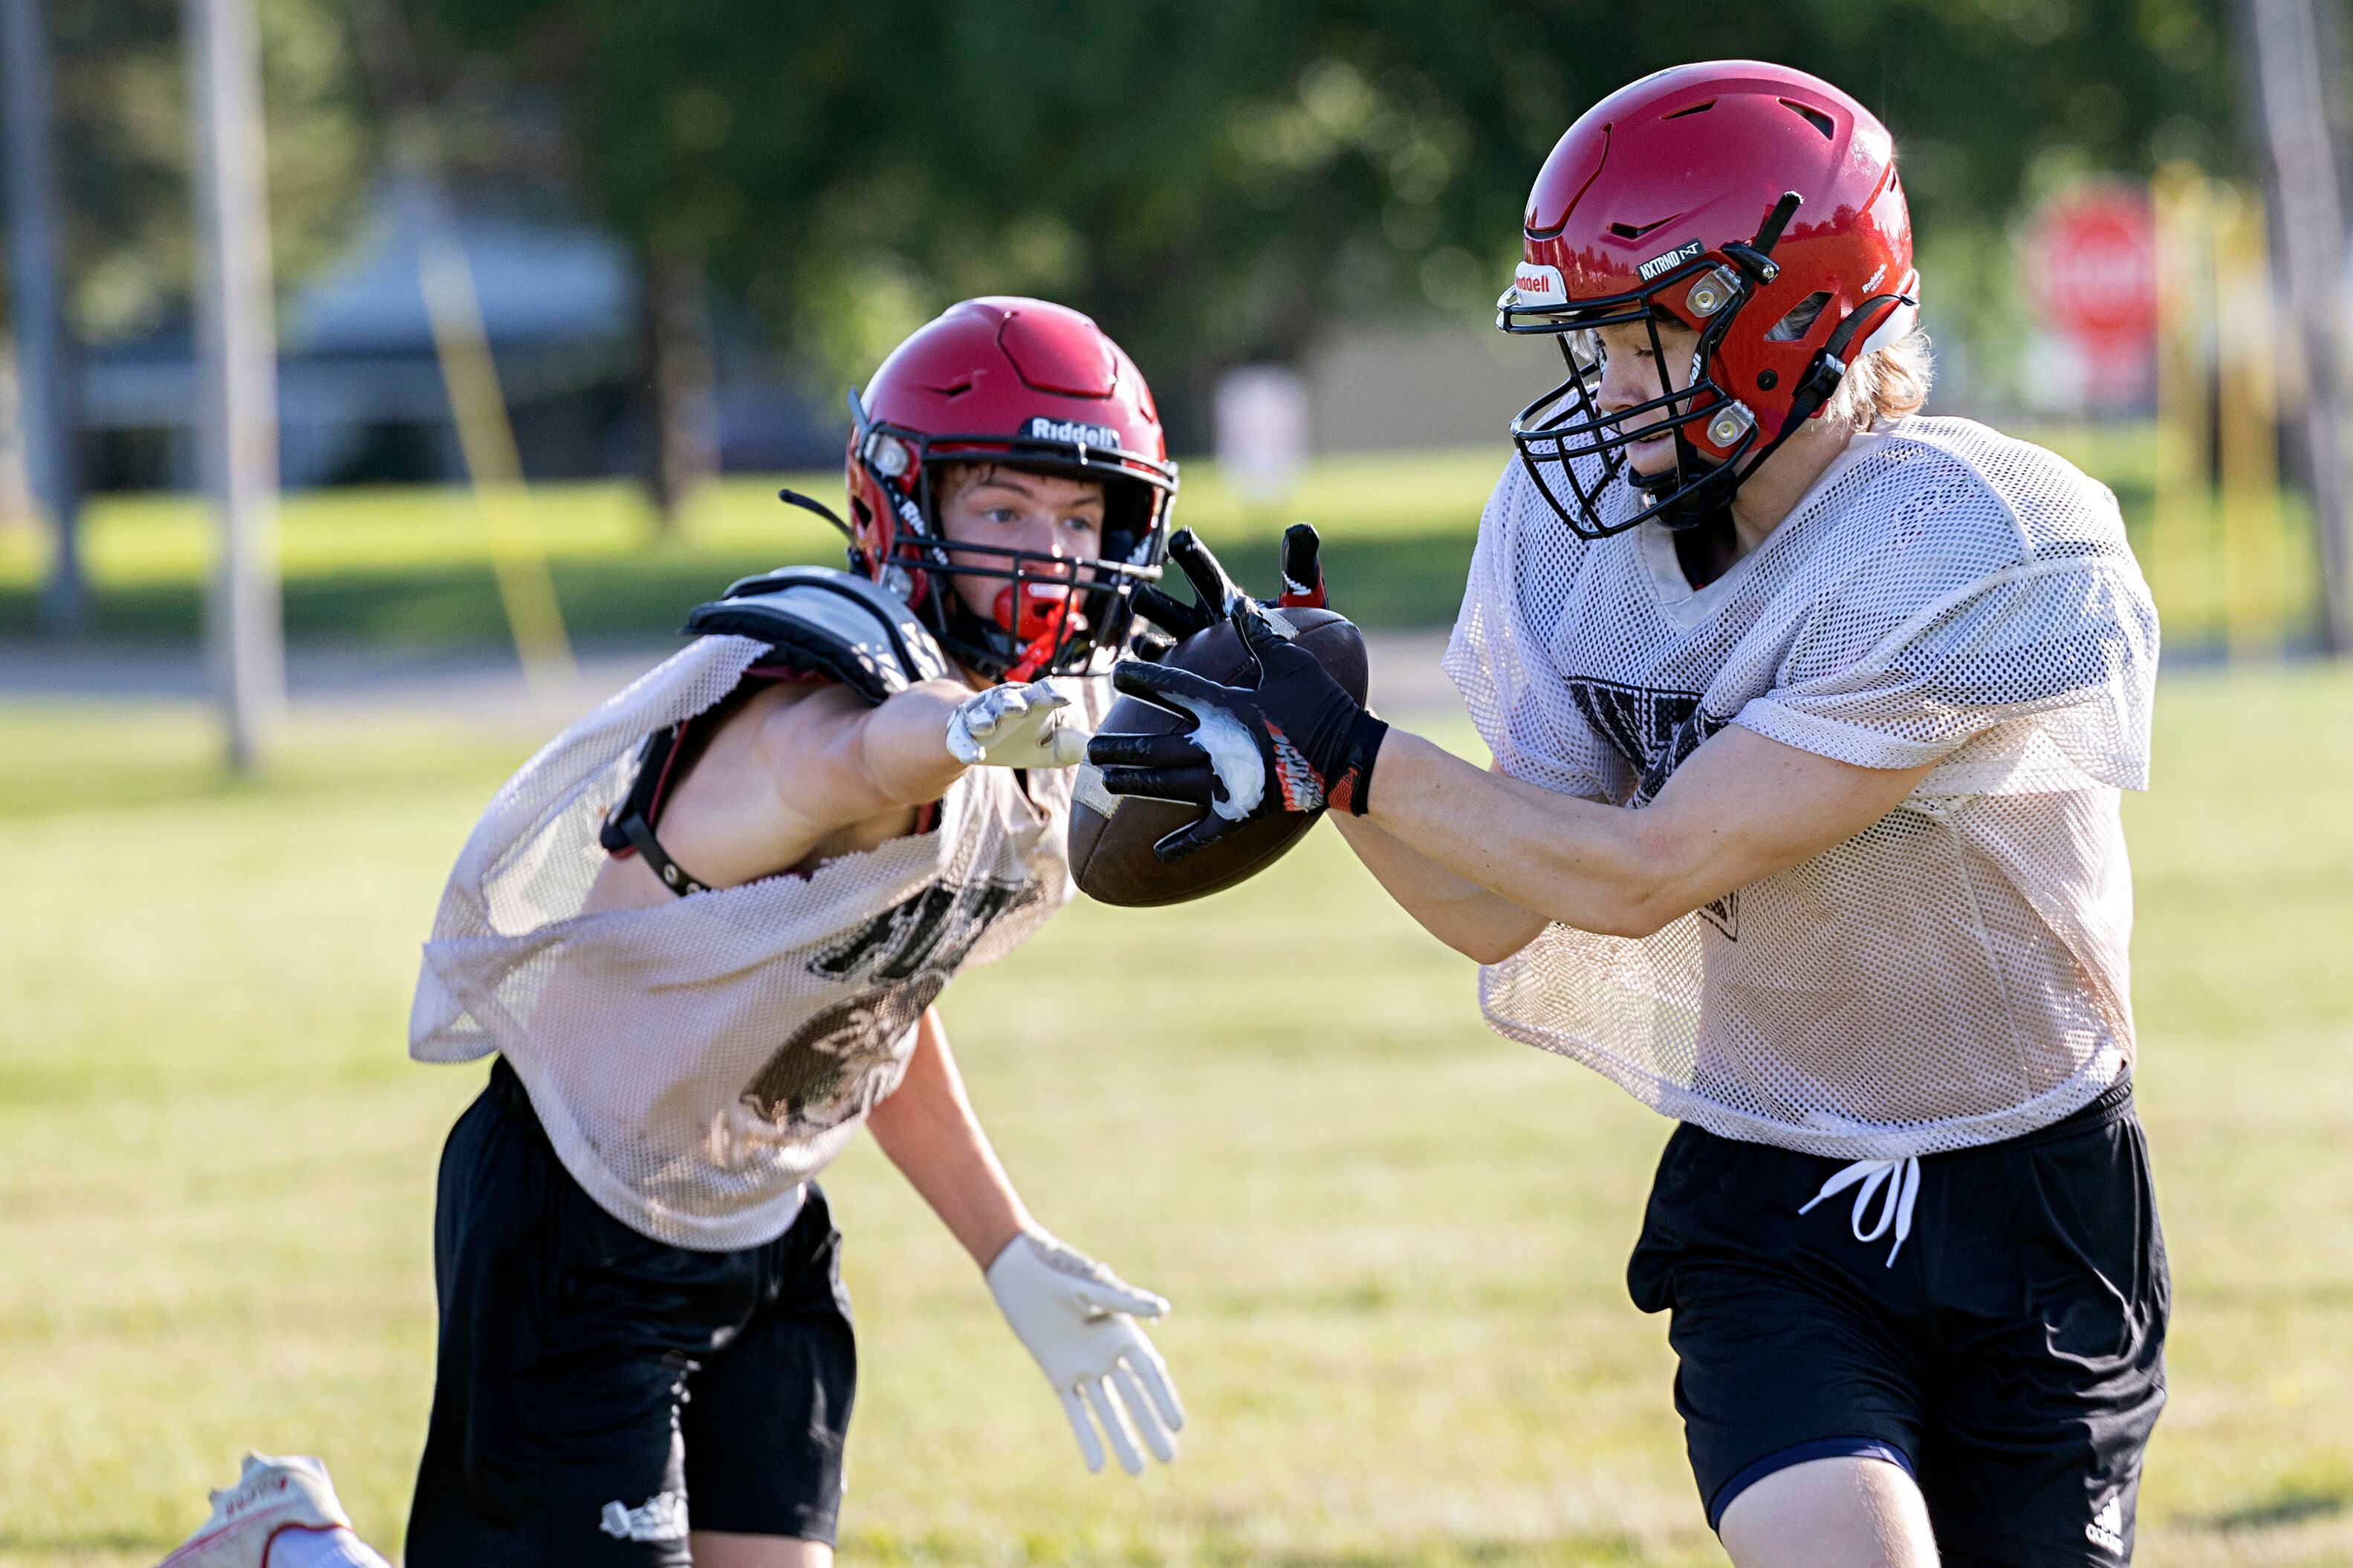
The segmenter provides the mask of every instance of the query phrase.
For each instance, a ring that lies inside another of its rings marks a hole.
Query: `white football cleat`
[[[275,1458],[248,1452],[239,1479],[229,1488],[211,1492],[212,1514],[195,1532],[164,1559],[158,1568],[388,1568],[384,1560],[356,1538],[321,1460],[302,1456]]]

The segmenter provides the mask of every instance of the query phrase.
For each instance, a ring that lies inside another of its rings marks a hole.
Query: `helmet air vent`
[[[1829,290],[1821,290],[1810,295],[1799,301],[1765,333],[1765,341],[1778,342],[1798,342],[1804,338],[1832,297]]]
[[[1835,126],[1830,116],[1818,109],[1786,99],[1780,99],[1779,102],[1804,119],[1827,140],[1835,140]]]
[[[1662,120],[1672,120],[1698,114],[1705,111],[1715,107],[1715,100],[1710,99],[1671,112],[1662,117]]]
[[[1621,222],[1612,222],[1609,226],[1609,233],[1617,237],[1630,241],[1639,239],[1673,219],[1662,218],[1648,224],[1633,225]]]

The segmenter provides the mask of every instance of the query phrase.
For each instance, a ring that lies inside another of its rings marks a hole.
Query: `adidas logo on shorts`
[[[669,1542],[684,1540],[689,1533],[688,1514],[685,1500],[681,1494],[666,1490],[656,1494],[638,1508],[628,1508],[617,1500],[603,1506],[600,1523],[603,1532],[618,1540],[640,1542]]]
[[[2087,1540],[2109,1552],[2122,1556],[2126,1549],[2123,1536],[2124,1521],[2120,1500],[2113,1498],[2101,1507],[2084,1531]]]

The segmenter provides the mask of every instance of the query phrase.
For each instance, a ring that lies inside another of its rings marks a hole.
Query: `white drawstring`
[[[1907,1158],[1898,1161],[1858,1160],[1831,1175],[1812,1199],[1797,1211],[1802,1216],[1824,1200],[1861,1183],[1852,1211],[1851,1228],[1857,1241],[1873,1243],[1893,1229],[1894,1242],[1885,1265],[1891,1268],[1905,1240],[1908,1237],[1921,1179],[1918,1159]],[[1885,1193],[1876,1221],[1865,1228],[1867,1211],[1874,1197],[1881,1195],[1883,1185]]]

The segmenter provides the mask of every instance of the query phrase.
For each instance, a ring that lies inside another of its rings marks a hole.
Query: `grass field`
[[[1230,567],[1260,591],[1271,591],[1272,542],[1285,522],[1307,517],[1324,531],[1329,571],[1353,617],[1373,626],[1445,625],[1452,619],[1482,503],[1509,449],[1501,442],[1453,451],[1335,457],[1310,466],[1295,496],[1277,509],[1244,507],[1210,462],[1187,460],[1176,516],[1222,550]],[[479,508],[463,489],[407,489],[310,491],[287,498],[281,519],[288,632],[298,639],[406,645],[500,642],[507,636]],[[742,477],[706,489],[673,535],[658,534],[640,492],[621,481],[538,486],[520,508],[548,552],[554,583],[571,630],[582,638],[663,637],[675,629],[685,607],[714,595],[732,578],[789,562],[839,562],[839,539],[820,521],[776,500],[776,479]],[[2221,635],[2226,600],[2254,642],[2308,639],[2315,599],[2307,517],[2292,501],[2277,536],[2228,547],[2212,517],[2188,524],[2160,550],[2149,549],[2155,446],[2150,426],[2127,425],[2031,430],[2115,489],[2152,578],[2174,650],[2211,644]],[[85,523],[97,634],[111,639],[188,639],[195,634],[210,537],[206,513],[188,497],[102,497]],[[0,531],[0,640],[35,628],[43,560],[30,533]],[[786,477],[797,489],[839,500],[839,471]]]
[[[673,535],[659,534],[640,490],[621,481],[544,485],[532,489],[520,510],[546,550],[558,597],[573,633],[584,637],[668,635],[690,605],[714,595],[734,577],[791,563],[839,563],[842,541],[826,522],[776,500],[780,481],[839,505],[839,469],[825,474],[732,479],[704,490]],[[1351,610],[1368,625],[1423,625],[1451,619],[1481,507],[1506,453],[1501,448],[1351,459],[1317,465],[1288,508],[1253,511],[1222,484],[1213,464],[1187,463],[1177,518],[1218,543],[1239,575],[1263,593],[1273,591],[1273,541],[1298,516],[1319,519],[1331,541],[1330,569],[1357,587]],[[288,497],[280,517],[287,629],[296,638],[417,645],[500,641],[507,636],[478,506],[464,489],[406,488],[312,491]],[[91,507],[85,529],[97,634],[107,638],[187,638],[195,633],[211,539],[209,517],[190,497],[105,497]],[[0,532],[0,638],[34,630],[44,558],[28,531]]]
[[[1675,1564],[1719,1562],[1683,1468],[1662,1325],[1626,1303],[1620,1274],[1664,1125],[1582,1069],[1489,1036],[1474,1018],[1470,967],[1419,936],[1322,831],[1276,874],[1200,906],[1137,913],[1079,907],[1008,963],[962,980],[944,1004],[980,1108],[1041,1218],[1177,1304],[1160,1337],[1193,1414],[1181,1465],[1137,1482],[1084,1475],[1054,1404],[960,1254],[863,1142],[829,1174],[860,1316],[864,1376],[852,1440],[845,1561],[910,1563]],[[210,733],[185,710],[0,709],[0,803],[12,889],[0,918],[0,1563],[25,1568],[146,1565],[193,1523],[245,1446],[323,1453],[368,1537],[396,1544],[429,1390],[429,1194],[438,1142],[481,1073],[407,1065],[400,1048],[415,952],[444,868],[487,793],[537,737],[439,732],[364,718],[306,721],[279,777],[245,786],[215,776]],[[2137,952],[2144,1091],[2178,1288],[2171,1392],[2143,1497],[2143,1563],[2320,1564],[2353,1559],[2353,678],[2303,670],[2172,678],[2162,689],[2157,790],[2126,805],[2142,901]],[[1134,1008],[1129,985],[1145,953],[1201,984]]]

